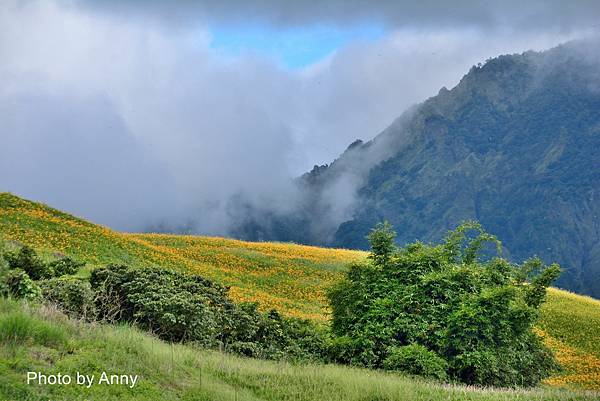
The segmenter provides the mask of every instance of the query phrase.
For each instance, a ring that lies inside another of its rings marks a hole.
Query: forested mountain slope
[[[600,48],[597,41],[569,43],[547,51],[501,56],[473,67],[453,90],[442,88],[438,94],[404,114],[387,129],[371,141],[364,143],[357,141],[332,164],[315,168],[298,180],[304,189],[304,208],[294,216],[278,216],[239,233],[246,238],[278,239],[349,248],[367,248],[365,236],[375,223],[387,219],[398,232],[397,242],[404,244],[415,240],[436,241],[463,220],[476,219],[502,240],[508,255],[516,261],[537,254],[548,262],[557,261],[566,269],[557,285],[600,298]]]

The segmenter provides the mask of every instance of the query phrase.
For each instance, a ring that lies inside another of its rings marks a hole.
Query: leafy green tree
[[[371,245],[371,253],[369,256],[375,265],[383,265],[388,262],[391,255],[392,255],[396,248],[394,241],[396,234],[389,222],[385,221],[383,223],[379,223],[369,234],[367,237]]]
[[[557,365],[552,355],[532,331],[547,288],[558,276],[560,269],[557,265],[546,266],[538,259],[532,259],[519,266],[485,252],[488,243],[500,249],[500,243],[476,222],[467,222],[449,234],[441,245],[428,245],[417,242],[399,250],[391,248],[389,239],[394,239],[389,225],[378,226],[370,236],[374,246],[371,256],[366,262],[352,265],[343,280],[330,290],[329,297],[332,309],[332,331],[341,340],[333,340],[333,359],[365,366],[398,370],[473,384],[501,386],[533,386],[549,375]]]

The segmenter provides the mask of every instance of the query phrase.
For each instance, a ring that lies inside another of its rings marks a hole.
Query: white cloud
[[[371,139],[410,105],[436,93],[441,86],[452,86],[475,63],[500,53],[547,47],[579,34],[575,31],[563,32],[503,31],[489,36],[476,28],[428,29],[402,28],[373,43],[355,43],[339,50],[325,61],[301,71],[289,71],[252,54],[229,59],[210,49],[210,33],[195,24],[176,29],[141,18],[132,20],[113,13],[100,13],[91,8],[74,8],[61,1],[7,2],[0,4],[0,120],[4,122],[0,135],[0,188],[51,203],[56,206],[121,229],[138,230],[165,220],[177,226],[193,220],[199,232],[224,233],[231,223],[225,206],[229,198],[240,193],[255,203],[280,208],[293,208],[293,194],[289,179],[316,164],[332,160],[355,138]]]

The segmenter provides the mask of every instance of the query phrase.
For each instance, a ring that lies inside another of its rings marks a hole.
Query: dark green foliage
[[[141,327],[156,334],[161,338],[172,341],[195,341],[203,345],[213,346],[217,340],[218,328],[221,323],[219,309],[230,307],[230,302],[226,298],[226,289],[197,276],[186,275],[162,269],[133,269],[126,266],[113,265],[93,271],[90,280],[92,288],[97,294],[97,305],[100,317],[109,320],[135,322]]]
[[[117,322],[132,322],[168,341],[187,341],[247,356],[269,359],[308,360],[323,360],[325,353],[326,334],[312,323],[308,321],[284,317],[275,311],[265,313],[259,312],[255,303],[234,304],[227,294],[228,289],[201,277],[158,268],[131,268],[127,266],[112,265],[92,272],[90,282],[96,298],[96,305],[101,319]]]
[[[31,300],[41,300],[42,292],[39,283],[44,280],[45,293],[50,301],[57,302],[58,306],[65,307],[65,311],[70,314],[79,316],[77,311],[87,311],[91,304],[89,300],[79,305],[76,303],[83,301],[84,289],[73,282],[72,284],[51,280],[52,277],[56,277],[75,274],[84,264],[67,257],[47,263],[42,260],[33,249],[27,246],[23,246],[18,251],[4,253],[3,258],[6,262],[8,270],[0,274],[0,292],[13,297]],[[79,296],[74,294],[79,291]]]
[[[346,335],[339,335],[337,336],[333,336],[329,339],[328,348],[327,346],[328,353],[327,358],[334,363],[342,364],[359,365],[361,364],[357,358],[358,352],[361,347],[359,343],[360,339],[354,339]]]
[[[44,299],[56,305],[69,316],[89,320],[94,320],[95,316],[95,305],[94,294],[90,286],[89,282],[79,279],[71,277],[59,277],[41,281],[39,283],[42,293]]]
[[[325,355],[326,332],[320,329],[309,321],[281,316],[277,311],[273,310],[267,313],[258,312],[257,303],[243,303],[230,311],[229,319],[230,325],[223,335],[225,349],[232,352],[246,356],[267,359],[307,360],[322,360]]]
[[[64,257],[47,263],[43,261],[31,247],[23,246],[18,251],[5,253],[3,257],[6,261],[10,269],[20,269],[26,272],[32,280],[40,280],[67,275],[72,275],[78,272],[86,263],[77,261],[69,257]]]
[[[25,271],[32,280],[37,280],[49,278],[53,276],[53,272],[49,265],[45,263],[39,258],[34,250],[28,246],[24,246],[17,252],[10,252],[4,255],[5,260],[7,261],[10,269],[19,269]]]
[[[396,347],[390,349],[386,358],[383,363],[383,367],[388,370],[396,370],[425,377],[441,380],[446,379],[446,372],[448,368],[448,363],[434,352],[419,344],[412,344],[404,346]]]
[[[534,386],[557,366],[552,356],[532,332],[547,286],[558,277],[559,269],[557,265],[547,267],[535,259],[518,266],[498,257],[482,257],[487,242],[500,246],[496,239],[485,232],[477,223],[469,222],[450,233],[443,244],[434,246],[416,243],[394,251],[382,260],[380,247],[374,250],[369,262],[351,266],[344,281],[333,288],[329,294],[333,315],[332,330],[343,339],[336,344],[340,360],[370,367],[399,369],[410,365],[409,359],[433,359],[434,354],[445,360],[445,373],[452,379],[471,384],[502,386]],[[389,227],[381,227],[382,233],[371,238],[389,237]],[[410,374],[422,368],[425,375],[431,374],[424,367],[407,368]]]
[[[73,275],[77,273],[86,263],[84,262],[77,261],[69,257],[63,257],[65,258],[58,259],[49,263],[48,266],[51,270],[54,277],[60,277],[66,275]]]
[[[369,256],[375,265],[382,265],[388,262],[395,248],[394,240],[396,235],[388,221],[378,224],[370,233],[367,237],[371,245],[372,252]]]
[[[531,282],[529,287],[527,289],[525,300],[528,305],[538,308],[544,301],[546,296],[546,289],[560,274],[560,268],[557,264],[553,264],[546,269],[542,261],[538,258],[534,258],[525,262],[523,265],[528,273],[525,279],[529,278]]]
[[[462,353],[458,354],[452,362],[451,375],[462,382],[498,386],[534,386],[560,368],[557,364],[550,350],[543,345],[538,336],[530,332],[522,334],[518,341],[513,341],[511,345],[487,349],[481,346],[472,350],[464,349]]]
[[[5,288],[6,294],[17,299],[24,299],[32,301],[40,300],[41,295],[41,290],[37,283],[32,280],[31,279],[26,272],[20,269],[12,269],[3,274],[2,280]]]

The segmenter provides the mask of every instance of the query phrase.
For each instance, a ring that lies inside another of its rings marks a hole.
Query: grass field
[[[327,318],[325,291],[334,282],[340,278],[347,263],[365,258],[367,253],[278,243],[253,243],[221,238],[149,234],[124,234],[85,221],[38,203],[30,202],[6,193],[0,193],[0,238],[7,242],[9,247],[24,244],[31,245],[48,258],[57,253],[67,254],[86,261],[89,269],[109,263],[126,263],[132,265],[159,265],[197,273],[230,286],[233,299],[259,302],[263,309],[276,308],[286,314],[325,322]],[[557,355],[566,370],[547,381],[549,385],[600,390],[600,301],[552,288],[543,310],[538,330]]]
[[[69,320],[52,308],[32,308],[10,300],[0,300],[0,399],[7,401],[72,400],[107,401],[147,400],[230,401],[286,400],[303,401],[369,401],[506,400],[597,400],[598,393],[547,388],[530,390],[497,390],[444,385],[389,373],[329,365],[295,365],[240,358],[181,345],[170,345],[129,327],[94,325]],[[98,376],[105,370],[109,374],[124,374],[139,375],[140,379],[134,388],[123,385],[94,384],[89,389],[74,384],[66,385],[42,386],[26,383],[26,371],[40,371],[47,375],[60,373],[75,376],[77,372]]]

